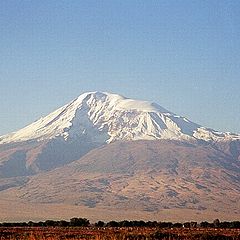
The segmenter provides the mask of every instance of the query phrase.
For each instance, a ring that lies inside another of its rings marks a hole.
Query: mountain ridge
[[[240,139],[240,135],[220,132],[210,129],[204,127],[192,122],[185,117],[179,116],[169,111],[157,104],[145,101],[135,100],[124,97],[120,95],[103,92],[88,92],[82,94],[71,102],[59,108],[48,115],[23,128],[13,133],[0,136],[0,144],[4,144],[12,142],[20,142],[35,139],[39,141],[58,137],[62,137],[66,140],[76,135],[79,137],[87,133],[92,135],[93,141],[100,141],[108,143],[118,140],[142,140],[167,139],[217,141],[221,140]],[[96,130],[91,133],[92,129]],[[98,137],[103,139],[97,139]]]

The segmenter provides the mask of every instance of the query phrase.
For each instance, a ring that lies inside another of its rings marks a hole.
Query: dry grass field
[[[155,240],[160,239],[171,240],[175,240],[179,239],[184,240],[213,240],[236,240],[240,239],[240,229],[235,229],[193,228],[168,228],[164,229],[150,228],[141,227],[141,228],[136,227],[128,228],[115,228],[107,227],[103,228],[89,227],[70,227],[66,228],[62,227],[0,227],[0,240],[74,240],[79,239],[114,240]]]

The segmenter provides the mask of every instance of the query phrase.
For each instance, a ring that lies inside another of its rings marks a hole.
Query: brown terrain
[[[240,163],[239,158],[240,146],[239,141],[210,144],[203,142],[195,142],[191,143],[163,140],[156,140],[152,141],[140,141],[116,142],[93,149],[85,143],[85,147],[76,153],[70,151],[75,147],[75,143],[70,143],[68,149],[62,142],[58,143],[23,143],[15,146],[5,145],[0,150],[1,168],[0,191],[1,220],[7,221],[35,220],[50,219],[68,219],[74,216],[86,217],[93,221],[100,219],[106,220],[117,219],[115,220],[132,219],[184,221],[193,220],[203,221],[218,218],[222,220],[236,220],[240,218]],[[50,155],[47,163],[44,155]]]

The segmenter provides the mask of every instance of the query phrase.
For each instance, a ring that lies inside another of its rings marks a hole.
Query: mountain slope
[[[154,103],[130,99],[115,94],[96,92],[90,92],[80,95],[79,97],[45,117],[41,118],[37,121],[14,133],[8,134],[0,137],[0,177],[10,177],[28,175],[47,170],[53,169],[62,165],[73,161],[81,157],[92,149],[102,145],[117,141],[146,140],[166,139],[184,141],[188,141],[228,142],[235,141],[240,139],[238,135],[227,133],[221,133],[201,126],[175,114]],[[15,170],[11,172],[12,166],[17,166]]]
[[[210,212],[215,216],[240,216],[239,208],[240,180],[240,136],[235,134],[223,133],[201,126],[175,114],[154,103],[130,99],[114,94],[95,92],[89,92],[81,95],[76,99],[46,116],[18,131],[0,137],[0,205],[5,209],[7,200],[11,199],[12,204],[33,204],[40,204],[43,208],[49,204],[67,204],[71,209],[75,206],[94,209],[103,212],[114,212],[114,217],[124,210],[138,212],[142,216],[147,212],[149,216],[163,210],[176,211],[181,210],[181,217],[185,211],[193,211],[195,215],[209,216]]]
[[[97,209],[115,210],[115,213],[124,211],[127,219],[128,212],[133,210],[152,214],[163,210],[172,209],[182,210],[182,218],[184,211],[191,210],[204,218],[209,212],[215,211],[215,215],[219,214],[234,218],[240,215],[240,204],[239,200],[240,188],[240,162],[228,155],[215,149],[210,145],[188,144],[177,141],[155,140],[145,141],[116,142],[93,150],[78,160],[54,170],[38,174],[32,177],[22,186],[17,186],[4,191],[2,196],[16,196],[22,202],[48,204],[65,204],[92,208]]]

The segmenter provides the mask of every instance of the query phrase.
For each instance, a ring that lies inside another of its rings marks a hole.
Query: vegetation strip
[[[174,240],[231,240],[240,240],[240,221],[228,222],[221,222],[217,219],[211,223],[205,222],[198,223],[194,222],[179,223],[148,221],[149,222],[141,221],[129,221],[125,220],[120,222],[112,221],[105,223],[101,221],[91,224],[89,220],[85,218],[73,218],[69,221],[61,220],[60,221],[48,220],[44,222],[37,222],[5,223],[0,223],[0,240],[74,240],[78,239],[115,240],[155,240],[159,239]]]

